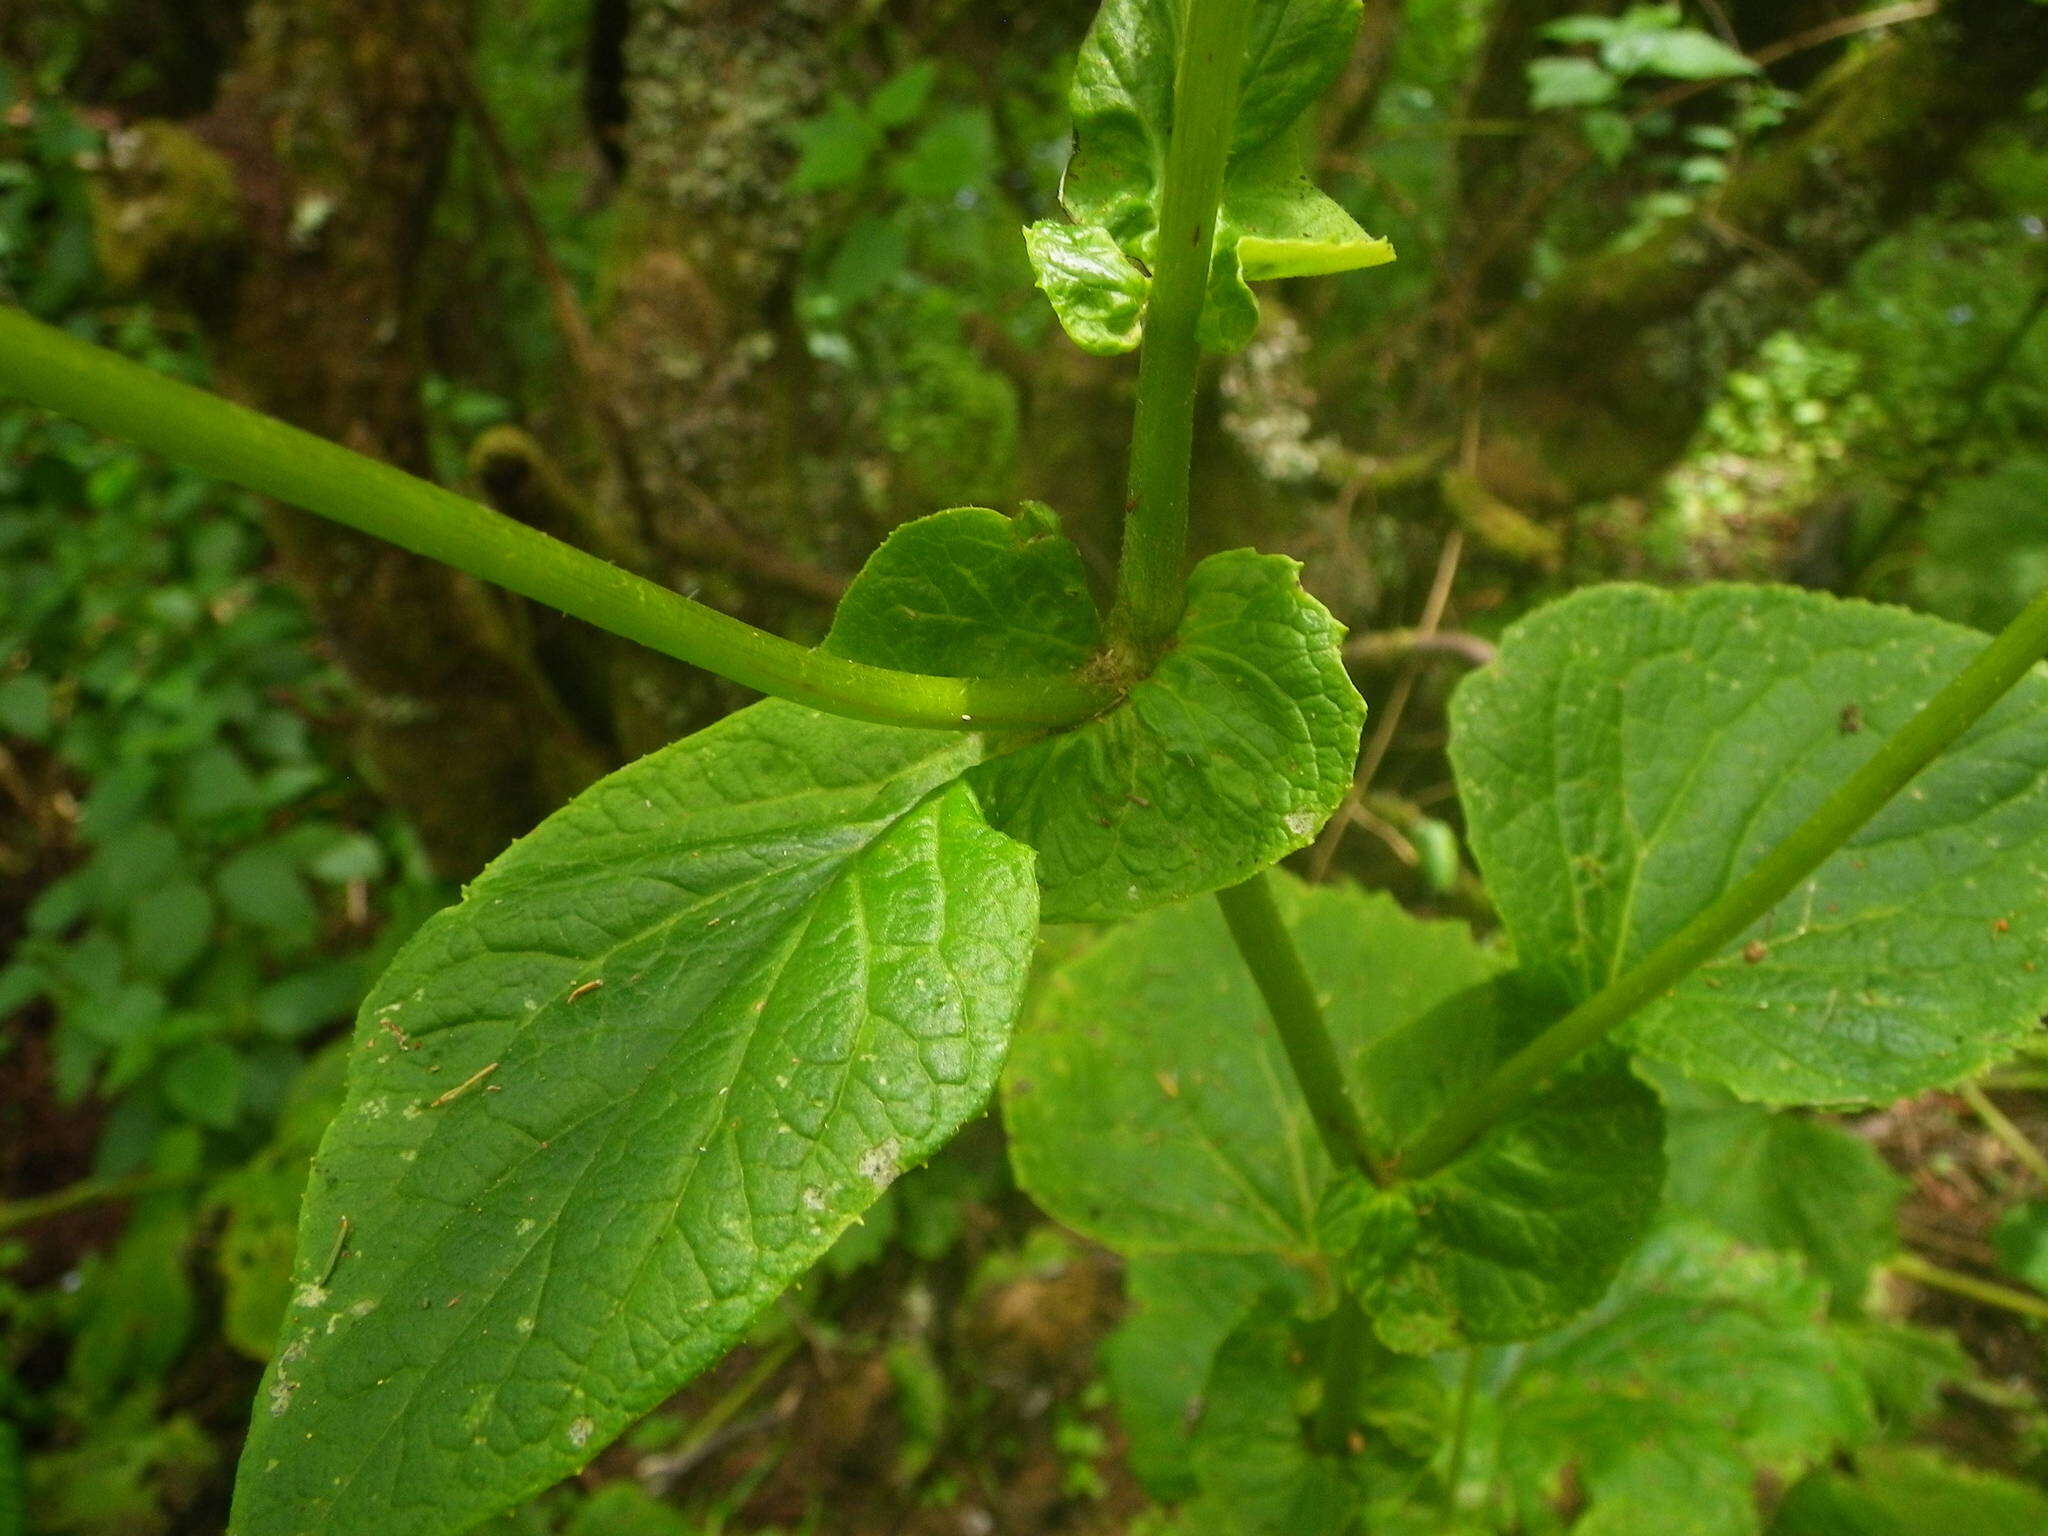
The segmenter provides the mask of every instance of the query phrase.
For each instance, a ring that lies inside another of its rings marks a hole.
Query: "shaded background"
[[[1076,352],[1032,289],[1018,226],[1056,211],[1067,71],[1093,4],[886,0],[18,0],[0,8],[0,281],[7,299],[150,363],[444,483],[768,628],[815,640],[845,579],[893,525],[945,505],[1051,502],[1105,581],[1113,564],[1133,366]],[[1442,757],[1444,697],[1516,614],[1588,580],[1784,580],[1997,626],[2048,576],[2048,10],[2030,0],[1700,0],[1642,27],[1666,38],[1619,62],[1545,32],[1559,17],[1623,11],[1591,0],[1369,0],[1357,52],[1319,121],[1324,183],[1402,258],[1394,268],[1268,289],[1260,339],[1208,377],[1194,493],[1199,550],[1253,543],[1304,558],[1307,584],[1352,628],[1355,672],[1374,709],[1361,796],[1305,863],[1485,924]],[[31,1529],[63,1533],[217,1531],[247,1403],[281,1309],[302,1165],[339,1091],[332,1043],[391,947],[502,846],[600,773],[743,702],[740,690],[345,531],[228,491],[40,414],[0,406],[0,1531],[11,1477],[26,1486]],[[1122,1305],[1114,1262],[1032,1217],[988,1123],[894,1193],[735,1356],[507,1531],[1119,1532],[1138,1506],[1095,1354]],[[1942,1262],[2041,1284],[2048,1262],[1993,1236],[2038,1186],[1960,1101],[1937,1094],[1857,1123],[1909,1178],[1903,1230]],[[1925,1434],[1983,1465],[2032,1476],[2048,1468],[2038,1337],[2010,1316],[1894,1285],[1883,1306],[1960,1332],[1981,1377],[1949,1392]],[[1699,78],[1677,32],[1738,48],[1762,67],[1736,79]],[[2042,1140],[2048,1105],[2022,1073],[1998,1101]]]

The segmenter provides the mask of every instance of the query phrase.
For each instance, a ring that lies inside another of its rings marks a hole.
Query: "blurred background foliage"
[[[1051,502],[1103,578],[1114,558],[1131,369],[1074,351],[1031,286],[1019,226],[1057,213],[1067,71],[1092,5],[972,6],[953,0],[22,0],[0,11],[0,293],[52,322],[403,465],[786,634],[815,639],[846,576],[896,523],[947,504]],[[1359,795],[1305,865],[1388,888],[1416,907],[1488,922],[1443,768],[1443,700],[1507,622],[1570,585],[1605,579],[1792,581],[1995,628],[2048,578],[2048,13],[2026,0],[1368,1],[1358,51],[1319,123],[1322,179],[1402,260],[1377,272],[1281,287],[1253,347],[1211,370],[1196,494],[1199,542],[1286,549],[1354,634],[1350,656],[1375,711]],[[277,1324],[306,1159],[340,1090],[335,1044],[381,959],[496,850],[600,772],[739,703],[739,691],[33,412],[0,408],[0,1534],[218,1531],[250,1391]],[[988,1123],[897,1188],[747,1345],[575,1480],[492,1528],[540,1533],[1123,1531],[1143,1502],[1098,1352],[1124,1308],[1116,1266],[1029,1212]],[[1697,1176],[1673,1181],[1673,1207],[1760,1251],[1779,1295],[1811,1271],[1885,1396],[1892,1450],[1763,1498],[1787,1533],[1929,1530],[1943,1499],[2016,1514],[1951,1531],[2027,1532],[2048,1458],[2039,1321],[1831,1255]],[[2047,1076],[2013,1073],[1973,1099],[1940,1095],[1823,1127],[1886,1241],[2047,1303]],[[1741,1167],[1744,1131],[1690,1106],[1691,1163]],[[1566,1484],[1507,1529],[1565,1530],[1577,1513]]]

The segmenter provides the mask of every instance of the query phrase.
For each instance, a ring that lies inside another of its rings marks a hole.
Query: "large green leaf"
[[[814,1261],[899,1172],[938,1147],[987,1097],[1019,998],[1035,915],[1029,852],[989,828],[959,776],[980,754],[974,738],[860,725],[771,700],[644,759],[596,785],[510,850],[405,947],[360,1014],[347,1102],[314,1163],[283,1345],[259,1395],[232,1527],[244,1536],[451,1533],[582,1465],[627,1423],[732,1344],[763,1305]]]
[[[1355,1176],[1333,1187],[1319,1216],[1323,1245],[1346,1258],[1346,1276],[1381,1339],[1392,1349],[1423,1355],[1461,1344],[1512,1342],[1552,1329],[1598,1300],[1654,1217],[1663,1175],[1661,1115],[1654,1095],[1632,1075],[1617,1051],[1595,1051],[1567,1069],[1525,1106],[1489,1129],[1455,1160],[1429,1176],[1378,1190]],[[1523,1041],[1549,1016],[1518,974],[1474,985],[1374,1044],[1358,1070],[1369,1115],[1387,1148],[1399,1148]]]
[[[968,775],[993,825],[1037,849],[1044,916],[1049,921],[1106,919],[1135,913],[1242,880],[1311,840],[1348,790],[1365,708],[1341,664],[1339,625],[1300,586],[1294,561],[1241,550],[1210,556],[1190,576],[1187,610],[1173,643],[1154,671],[1103,716],[1061,733],[1010,746]],[[903,526],[878,550],[849,591],[826,645],[854,659],[945,675],[1012,675],[1072,671],[1088,662],[1100,641],[1078,555],[1043,508],[1013,518],[970,507],[945,511]]]
[[[1744,1242],[1803,1254],[1815,1273],[1833,1285],[1837,1310],[1859,1307],[1873,1267],[1898,1250],[1897,1211],[1905,1186],[1868,1143],[1823,1120],[1794,1111],[1775,1112],[1741,1102],[1719,1089],[1693,1083],[1666,1069],[1656,1076],[1667,1116],[1668,1209],[1701,1218]]]
[[[1598,1313],[1568,1331],[1535,1345],[1501,1409],[1500,1465],[1510,1500],[1535,1529],[1571,1482],[1588,1506],[1573,1532],[1611,1536],[1653,1532],[1687,1536],[1752,1536],[1760,1528],[1751,1488],[1758,1473],[1795,1476],[1873,1431],[1871,1404],[1849,1356],[1826,1324],[1825,1294],[1790,1258],[1741,1250],[1704,1226],[1677,1224],[1646,1245]]]
[[[1685,923],[1786,834],[1983,646],[1981,635],[1903,611],[1793,590],[1727,586],[1676,594],[1621,585],[1586,590],[1542,610],[1508,631],[1498,663],[1466,681],[1452,704],[1453,753],[1476,855],[1523,960],[1573,998],[1584,998]],[[1631,1030],[1638,1048],[1750,1099],[1770,1103],[1879,1102],[1976,1073],[2035,1028],[2048,996],[2048,679],[2033,674],[1739,943],[1642,1011]]]
[[[1107,0],[1080,50],[1070,97],[1077,143],[1063,182],[1062,201],[1079,228],[1043,222],[1027,231],[1027,244],[1043,287],[1070,336],[1087,350],[1108,354],[1137,346],[1156,244],[1173,102],[1180,6],[1173,0]],[[1366,235],[1344,210],[1308,182],[1301,151],[1310,109],[1347,62],[1361,14],[1360,0],[1260,0],[1254,12],[1218,226],[1204,342],[1223,350],[1249,341],[1259,314],[1248,281],[1339,272],[1392,261],[1391,245]]]
[[[1070,1227],[1122,1251],[1313,1254],[1318,1243],[1314,1220],[1332,1171],[1264,1009],[1214,903],[1204,900],[1158,911],[1119,928],[1057,969],[1038,989],[1004,1079],[1004,1107],[1018,1179],[1039,1204]],[[1501,961],[1475,944],[1460,924],[1415,920],[1389,898],[1344,887],[1309,888],[1282,878],[1277,893],[1327,1011],[1330,1030],[1354,1068],[1372,1042],[1496,969]]]

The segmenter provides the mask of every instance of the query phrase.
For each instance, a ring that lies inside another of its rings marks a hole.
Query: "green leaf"
[[[1299,585],[1294,561],[1235,550],[1203,560],[1190,577],[1187,610],[1172,648],[1119,706],[1075,729],[1022,744],[968,774],[992,825],[1038,850],[1043,913],[1047,921],[1097,920],[1128,915],[1242,880],[1311,840],[1348,791],[1364,708],[1341,662],[1339,625]],[[943,675],[1020,675],[1071,671],[1092,659],[1100,638],[1078,554],[1039,507],[1012,519],[982,509],[953,509],[903,526],[877,551],[847,594],[826,646],[855,660]]]
[[[1619,111],[1602,109],[1586,111],[1579,120],[1580,131],[1603,165],[1610,169],[1618,167],[1635,141],[1635,126],[1629,117]]]
[[[824,289],[846,310],[863,303],[894,281],[904,268],[909,252],[909,236],[900,221],[871,215],[857,220],[847,231],[826,270],[823,280]]]
[[[791,192],[806,193],[830,191],[849,186],[861,179],[882,140],[881,130],[851,101],[840,95],[818,116],[795,126],[792,134],[800,155],[788,184]]]
[[[1742,1242],[1800,1253],[1833,1288],[1838,1310],[1859,1306],[1873,1268],[1897,1252],[1897,1210],[1906,1186],[1868,1143],[1827,1122],[1794,1112],[1773,1112],[1737,1101],[1719,1089],[1692,1083],[1667,1069],[1655,1074],[1667,1118],[1667,1208],[1706,1220]]]
[[[1311,841],[1348,792],[1365,710],[1340,658],[1341,626],[1298,583],[1296,561],[1237,549],[1210,556],[1190,574],[1185,615],[1165,656],[1120,705],[1093,721],[996,758],[971,775],[993,824],[1037,849],[1045,919],[1053,922],[1121,917],[1241,881]]]
[[[1563,1334],[1534,1346],[1502,1409],[1501,1467],[1511,1504],[1533,1525],[1556,1503],[1569,1475],[1589,1507],[1572,1531],[1610,1536],[1648,1532],[1704,1536],[1753,1536],[1759,1525],[1751,1491],[1755,1475],[1796,1476],[1840,1448],[1866,1439],[1873,1430],[1870,1404],[1856,1372],[1826,1325],[1824,1294],[1789,1258],[1741,1250],[1703,1226],[1668,1227],[1640,1253],[1598,1314]]]
[[[1805,817],[1984,645],[1982,635],[1899,610],[1787,589],[1717,586],[1677,594],[1617,585],[1585,590],[1540,611],[1507,632],[1498,663],[1467,679],[1452,702],[1452,751],[1475,853],[1522,960],[1570,999],[1584,999],[1695,915]],[[1636,1016],[1630,1035],[1639,1050],[1752,1100],[1775,1104],[1880,1102],[1976,1074],[2033,1031],[2048,999],[2048,799],[2039,789],[2048,765],[2048,677],[2031,675],[1805,883],[1731,947]]]
[[[1609,40],[1602,48],[1603,62],[1616,73],[1624,76],[1647,75],[1683,80],[1702,80],[1757,73],[1757,66],[1743,54],[1702,30],[1686,28],[1639,32],[1625,32]]]
[[[1158,1501],[1175,1502],[1191,1497],[1197,1488],[1190,1451],[1194,1426],[1202,1416],[1205,1386],[1219,1348],[1266,1293],[1304,1290],[1303,1275],[1270,1256],[1160,1252],[1135,1256],[1125,1268],[1126,1316],[1104,1345],[1103,1366],[1126,1435],[1130,1468]]]
[[[1316,1214],[1332,1171],[1257,993],[1213,901],[1200,901],[1151,913],[1114,931],[1061,967],[1037,989],[1004,1078],[1004,1108],[1018,1180],[1038,1203],[1064,1224],[1121,1251],[1312,1255],[1317,1249]],[[1414,919],[1388,897],[1276,878],[1280,901],[1326,1009],[1326,1021],[1348,1064],[1357,1069],[1371,1043],[1500,967],[1459,924]]]
[[[232,1129],[240,1114],[246,1074],[245,1061],[231,1046],[220,1040],[203,1040],[172,1056],[163,1071],[162,1084],[165,1099],[180,1115],[197,1124],[220,1130]]]
[[[1662,1127],[1657,1101],[1614,1051],[1595,1051],[1558,1075],[1551,1086],[1437,1173],[1380,1190],[1355,1177],[1333,1187],[1319,1216],[1324,1247],[1346,1257],[1345,1276],[1384,1344],[1403,1353],[1428,1354],[1460,1344],[1513,1342],[1554,1328],[1599,1299],[1654,1217],[1663,1176]],[[1367,1112],[1381,1146],[1399,1147],[1533,1033],[1551,1015],[1513,974],[1474,985],[1376,1043],[1359,1068]]]
[[[2048,1529],[2048,1496],[2037,1488],[1946,1460],[1930,1449],[1900,1446],[1875,1449],[1859,1457],[1855,1476],[1827,1470],[1807,1479],[1790,1492],[1770,1529],[1770,1536],[2021,1536],[2038,1536]]]
[[[1540,29],[1543,36],[1554,41],[1569,43],[1600,43],[1623,32],[1626,28],[1623,22],[1615,18],[1593,15],[1574,15],[1560,18],[1543,25]]]
[[[274,846],[259,846],[240,851],[228,859],[215,874],[215,887],[228,914],[240,922],[268,931],[289,942],[305,942],[311,939],[318,922],[318,911],[290,856]]]
[[[2040,1290],[2048,1291],[2048,1201],[2034,1200],[2016,1205],[2004,1213],[1993,1232],[1993,1242],[2001,1265],[2007,1272]]]
[[[1113,355],[1134,350],[1141,340],[1143,315],[1151,279],[1124,252],[1107,229],[1042,220],[1025,228],[1026,245],[1039,288],[1046,294],[1068,336],[1085,351],[1099,355]]]
[[[206,950],[213,936],[214,912],[212,901],[201,885],[181,878],[140,895],[128,909],[128,952],[137,970],[150,979],[167,980],[180,975]]]
[[[35,672],[21,672],[0,683],[0,733],[39,741],[48,737],[53,721],[52,690],[47,680]]]
[[[258,1361],[267,1361],[275,1351],[292,1292],[290,1281],[300,1204],[315,1148],[342,1105],[350,1041],[336,1040],[308,1061],[289,1086],[269,1145],[214,1185],[206,1202],[224,1218],[212,1252],[222,1291],[221,1330],[228,1343]]]
[[[565,1527],[561,1536],[699,1536],[704,1528],[670,1504],[658,1500],[630,1480],[606,1483],[578,1508]]]
[[[1127,350],[1137,344],[1139,323],[1131,308],[1149,289],[1171,116],[1179,14],[1173,0],[1107,0],[1077,59],[1070,100],[1078,144],[1062,184],[1062,202],[1078,227],[1062,245],[1041,231],[1032,237],[1034,264],[1069,336],[1089,351]],[[1223,351],[1242,346],[1256,327],[1258,309],[1248,281],[1349,271],[1393,260],[1391,244],[1368,236],[1343,209],[1308,182],[1301,152],[1311,109],[1348,60],[1361,14],[1360,0],[1266,0],[1254,12],[1217,229],[1210,306],[1203,323],[1204,344]],[[1108,259],[1110,244],[1129,259],[1123,264]]]
[[[373,837],[363,832],[344,832],[306,861],[306,870],[317,879],[330,884],[375,880],[383,874],[387,862],[383,846]]]
[[[342,1020],[353,1014],[361,1002],[367,979],[362,965],[354,959],[328,962],[292,973],[263,988],[254,1001],[255,1020],[266,1033],[284,1039],[298,1039],[327,1024]]]
[[[258,1401],[231,1528],[248,1536],[453,1533],[583,1465],[622,1428],[736,1341],[760,1309],[822,1254],[902,1168],[929,1155],[986,1100],[1020,995],[1035,914],[1028,852],[988,828],[959,776],[981,753],[974,738],[862,725],[770,700],[607,777],[510,849],[403,949],[359,1015],[347,1103],[321,1147],[301,1221],[293,1307]]]
[[[1615,98],[1620,89],[1613,74],[1593,60],[1577,57],[1535,59],[1527,66],[1532,110],[1566,109],[1601,105]]]
[[[68,1360],[68,1379],[88,1408],[104,1406],[129,1386],[160,1381],[191,1338],[198,1306],[185,1263],[192,1236],[188,1213],[167,1205],[148,1205],[126,1229],[110,1255],[86,1277],[81,1296],[81,1323]]]
[[[1295,1399],[1299,1377],[1292,1364],[1295,1350],[1289,1307],[1276,1298],[1253,1310],[1222,1345],[1204,1387],[1201,1417],[1193,1434],[1190,1460],[1203,1496],[1190,1512],[1191,1529],[1217,1536],[1343,1536],[1358,1509],[1360,1497],[1335,1460],[1311,1450]]]
[[[1834,1333],[1843,1350],[1855,1361],[1887,1436],[1900,1437],[1935,1416],[1942,1404],[1942,1389],[1952,1383],[1970,1383],[1976,1374],[1974,1364],[1952,1336],[1906,1324],[1871,1320],[1843,1321],[1838,1310]]]
[[[177,803],[181,817],[188,822],[201,822],[263,808],[263,790],[239,753],[228,746],[214,745],[193,753],[180,762],[177,784]]]
[[[1015,518],[982,508],[952,508],[898,527],[870,559],[844,596],[823,649],[869,664],[946,676],[1024,676],[1073,672],[1091,660],[1101,640],[1079,553],[1061,534],[1056,515],[1041,505],[1029,504]]]
[[[950,111],[929,124],[890,170],[890,184],[905,197],[929,201],[948,201],[963,189],[987,180],[994,173],[996,153],[994,131],[986,110],[976,108]]]
[[[900,70],[875,91],[867,105],[867,116],[878,126],[891,130],[906,125],[922,113],[936,79],[936,67],[931,61],[919,61]]]

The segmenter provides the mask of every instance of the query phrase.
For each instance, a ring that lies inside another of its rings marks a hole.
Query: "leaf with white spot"
[[[1039,223],[1025,232],[1038,280],[1072,340],[1093,353],[1125,352],[1138,346],[1157,253],[1182,7],[1174,0],[1107,0],[1080,49],[1070,94],[1077,146],[1063,179],[1062,202],[1075,224]],[[1261,0],[1253,12],[1216,233],[1202,341],[1213,350],[1236,350],[1251,338],[1259,317],[1252,281],[1339,273],[1392,262],[1390,242],[1369,236],[1340,205],[1312,185],[1303,166],[1309,114],[1349,60],[1362,15],[1360,0]]]
[[[851,723],[771,700],[612,774],[515,845],[403,949],[359,1016],[347,1102],[317,1156],[300,1227],[294,1303],[258,1401],[230,1529],[246,1536],[432,1536],[460,1531],[581,1466],[630,1422],[735,1343],[761,1308],[819,1257],[901,1169],[928,1156],[987,1099],[1019,1000],[1036,914],[1030,852],[987,826],[960,774],[980,757],[977,738]]]

